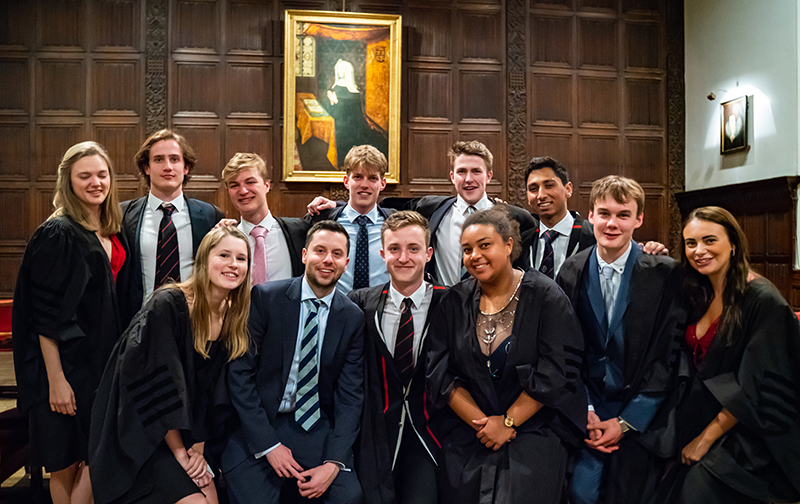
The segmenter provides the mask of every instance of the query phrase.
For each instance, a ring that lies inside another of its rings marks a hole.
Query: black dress
[[[182,468],[167,447],[164,438],[169,430],[178,429],[186,447],[224,435],[223,420],[218,412],[229,404],[223,373],[228,354],[220,343],[212,343],[209,349],[210,359],[204,359],[195,351],[188,306],[183,292],[175,287],[158,289],[137,315],[116,346],[100,385],[92,414],[92,427],[89,448],[94,499],[98,503],[118,503],[152,499],[173,502],[200,490]]]
[[[653,502],[696,502],[711,503],[744,502],[795,502],[800,500],[800,424],[798,420],[800,404],[800,328],[797,318],[775,287],[766,279],[758,278],[749,282],[742,304],[742,329],[734,337],[732,345],[728,346],[723,337],[716,336],[691,380],[682,400],[671,417],[678,419],[669,432],[676,464],[663,482]],[[717,441],[697,464],[687,466],[680,464],[680,451],[703,431],[724,407],[738,420],[737,424]]]
[[[15,369],[19,395],[18,405],[23,411],[30,412],[32,458],[51,472],[64,469],[78,461],[86,460],[90,417],[94,393],[114,344],[122,330],[119,326],[115,284],[108,256],[94,232],[86,229],[68,216],[60,216],[48,220],[38,228],[29,242],[22,260],[14,297],[12,324]],[[57,341],[64,376],[72,388],[76,399],[76,413],[74,417],[52,412],[49,407],[49,387],[38,335]]]
[[[525,272],[521,285],[512,333],[501,345],[502,372],[492,374],[487,366],[487,358],[480,349],[475,326],[479,311],[480,291],[475,280],[470,279],[453,286],[443,298],[434,316],[429,335],[431,348],[428,359],[428,388],[434,406],[441,411],[433,428],[442,443],[441,460],[441,493],[443,503],[463,504],[480,503],[558,503],[561,498],[567,462],[567,447],[575,446],[582,440],[585,426],[587,402],[580,371],[583,340],[577,320],[567,297],[553,281],[536,271]],[[485,447],[476,436],[475,430],[455,414],[448,405],[450,392],[457,383],[468,390],[486,416],[503,415],[523,391],[545,406],[516,429],[518,436],[495,452]]]

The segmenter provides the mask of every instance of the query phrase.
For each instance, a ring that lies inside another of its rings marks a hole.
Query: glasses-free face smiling
[[[609,196],[595,202],[594,207],[589,213],[589,220],[592,224],[600,253],[603,260],[610,263],[620,257],[626,250],[632,239],[633,231],[642,225],[643,219],[643,214],[637,215],[638,211],[637,203],[632,200],[625,203],[619,203],[613,197]]]
[[[209,279],[211,284],[224,291],[229,291],[239,287],[246,277],[248,269],[248,246],[246,242],[233,236],[226,236],[209,252],[208,267]]]
[[[308,245],[302,252],[306,278],[311,287],[319,297],[323,297],[333,289],[349,263],[346,236],[337,232],[326,230],[320,230],[315,233]]]
[[[263,179],[256,169],[245,169],[238,173],[236,177],[228,182],[227,186],[230,199],[234,206],[246,220],[257,225],[265,217],[268,210],[267,201],[267,194],[270,188],[270,182]],[[252,217],[257,215],[261,216],[256,220]]]
[[[474,205],[483,198],[486,188],[492,177],[492,172],[488,172],[484,160],[480,157],[476,155],[459,155],[454,161],[452,170],[450,173],[451,180],[455,187],[457,192],[466,203],[470,205]]]
[[[565,185],[550,167],[534,170],[529,174],[527,182],[527,199],[532,212],[538,215],[541,220],[550,228],[563,219],[567,211],[567,201],[572,195],[573,187],[571,181]]]
[[[699,219],[693,219],[684,227],[683,234],[686,257],[693,268],[700,273],[710,277],[725,275],[730,265],[730,260],[734,250],[725,229],[722,225]]]
[[[364,167],[359,167],[352,170],[350,174],[344,177],[344,185],[349,191],[349,202],[351,207],[363,215],[370,211],[376,205],[381,191],[386,187],[386,179],[376,170],[371,170]]]
[[[72,189],[75,195],[87,209],[99,209],[100,205],[104,202],[108,195],[111,180],[108,166],[101,156],[96,155],[82,157],[73,164],[70,177]]]
[[[433,249],[426,246],[424,230],[418,225],[409,225],[393,231],[388,229],[384,231],[381,255],[384,259],[393,284],[397,289],[418,285],[422,282],[426,263],[431,259]]]
[[[510,258],[513,248],[513,241],[511,237],[506,242],[492,225],[475,224],[468,227],[462,232],[461,241],[464,265],[469,273],[481,282],[486,282],[502,272],[511,262]]]

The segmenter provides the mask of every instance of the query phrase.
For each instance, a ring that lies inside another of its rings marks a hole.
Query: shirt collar
[[[159,206],[166,203],[151,193],[148,193],[148,199],[147,204],[150,210],[154,211],[158,210]],[[185,210],[186,202],[181,192],[181,194],[173,200],[169,202],[175,207],[175,211],[179,212],[183,212]]]
[[[612,263],[610,265],[614,271],[621,275],[624,273],[626,263],[629,256],[632,250],[633,242],[629,242],[628,247],[624,253]],[[609,265],[600,257],[599,248],[596,252],[598,261],[598,265],[601,272],[604,266]]]
[[[343,211],[343,215],[350,223],[354,223],[355,221],[361,214],[351,207],[349,203],[348,203]],[[376,224],[379,216],[377,205],[375,205],[366,215],[372,224]]]
[[[408,297],[412,300],[413,307],[418,309],[423,301],[427,290],[431,285],[427,282],[423,281],[417,290]],[[402,304],[406,296],[405,296],[395,289],[393,285],[390,282],[389,292],[389,296],[393,304],[400,309],[402,308]]]
[[[241,226],[242,230],[245,235],[249,235],[253,228],[260,225],[270,231],[277,222],[269,210],[267,214],[264,218],[260,223],[254,224],[250,222],[243,218],[241,220]]]
[[[493,205],[492,201],[488,199],[488,196],[484,193],[483,197],[477,202],[473,206],[479,211],[486,210],[492,207]],[[458,195],[456,201],[453,205],[456,211],[463,215],[466,212],[470,205]]]
[[[569,237],[571,234],[575,219],[568,210],[564,218],[551,228],[549,228],[544,224],[540,220],[540,229],[539,236],[541,237],[544,233],[550,229],[552,229],[561,235]]]
[[[304,276],[302,280],[301,293],[301,302],[309,300],[317,300],[321,302],[326,308],[331,306],[332,299],[336,291],[335,287],[328,295],[318,299],[308,283],[307,278]]]

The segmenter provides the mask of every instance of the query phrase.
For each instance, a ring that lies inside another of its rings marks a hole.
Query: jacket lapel
[[[608,327],[604,301],[600,281],[598,269],[599,269],[599,264],[597,260],[596,248],[592,248],[588,262],[588,271],[585,271],[588,297],[594,314],[599,326],[608,334]]]
[[[281,313],[286,315],[275,318],[281,323],[278,334],[282,335],[281,339],[282,345],[282,383],[287,383],[288,378],[295,352],[299,327],[301,288],[302,277],[298,277],[292,281],[286,291],[286,297],[282,300]]]
[[[618,293],[616,297],[614,309],[613,318],[609,323],[609,334],[613,334],[616,331],[624,317],[624,315],[628,308],[630,300],[629,292],[632,275],[636,264],[641,253],[637,244],[632,242],[631,245],[631,251],[626,262],[625,270],[622,276]]]
[[[324,379],[322,374],[333,361],[337,353],[338,346],[341,339],[344,328],[344,324],[340,312],[342,312],[344,295],[336,291],[332,299],[327,322],[319,364],[320,374],[320,380]],[[330,379],[330,377],[325,377],[325,379]]]
[[[203,226],[196,224],[202,222],[204,217],[198,204],[193,200],[188,198],[183,194],[189,214],[190,224],[192,232],[193,252],[193,256],[195,256],[201,242],[205,235],[203,231]]]
[[[573,255],[578,249],[582,228],[583,221],[579,215],[575,212],[571,212],[573,216],[574,220],[567,247],[566,257]]]

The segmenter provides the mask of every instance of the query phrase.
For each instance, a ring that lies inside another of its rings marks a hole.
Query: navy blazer
[[[570,235],[565,259],[578,252],[595,245],[596,241],[593,231],[593,227],[587,219],[583,219],[576,211],[570,211],[574,219],[573,227]],[[515,267],[525,270],[529,268],[535,268],[535,264],[532,263],[530,259],[532,254],[535,260],[539,243],[540,223],[534,215],[535,225],[534,227],[521,233],[521,245],[522,247],[520,255],[514,263]]]
[[[239,417],[241,428],[229,440],[222,459],[223,468],[232,468],[242,461],[274,446],[281,441],[273,425],[284,393],[295,351],[299,322],[302,277],[259,284],[253,288],[248,328],[252,340],[251,351],[230,363],[229,382],[231,401]],[[359,430],[359,421],[364,397],[363,386],[364,316],[362,311],[344,295],[336,290],[331,303],[320,359],[318,381],[321,418],[330,422],[330,430],[321,449],[323,460],[352,461],[352,448]]]
[[[437,231],[444,217],[456,201],[458,196],[426,196],[411,201],[406,205],[406,209],[416,211],[428,219],[431,233],[430,246],[436,249],[437,245]],[[511,217],[519,223],[520,229],[520,233],[526,232],[530,229],[535,228],[537,224],[532,216],[528,211],[513,205],[507,205]],[[437,275],[435,253],[426,266],[426,273],[437,283],[441,282]],[[496,200],[489,198],[493,202]]]
[[[129,253],[117,282],[117,290],[123,327],[127,327],[130,321],[142,306],[144,294],[140,238],[142,223],[148,197],[146,196],[134,200],[130,200],[120,203],[123,214],[121,234],[125,237],[129,246]],[[204,236],[225,216],[217,207],[203,201],[190,198],[184,196],[188,209],[192,232],[193,252],[194,257]]]
[[[292,277],[303,276],[305,267],[302,261],[302,249],[304,249],[307,232],[310,228],[308,222],[301,218],[283,218],[274,216],[285,237],[289,250],[291,263]]]

